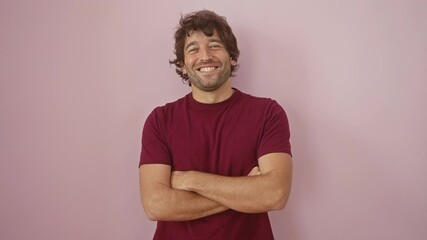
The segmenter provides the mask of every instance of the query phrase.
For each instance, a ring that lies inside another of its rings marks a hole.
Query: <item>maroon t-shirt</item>
[[[246,176],[257,163],[259,157],[269,153],[280,152],[291,154],[289,125],[285,111],[276,101],[266,98],[254,97],[235,89],[233,95],[228,99],[222,102],[213,104],[203,104],[194,100],[191,93],[176,101],[157,108],[149,115],[143,129],[140,165],[144,164],[157,163],[170,165],[172,169],[181,171],[192,170],[227,176]],[[265,240],[274,239],[267,213],[250,214],[229,210],[214,215],[195,220],[179,222],[169,221],[159,221],[154,238],[164,240],[169,239],[182,240],[218,239],[222,240],[233,239],[261,239]]]

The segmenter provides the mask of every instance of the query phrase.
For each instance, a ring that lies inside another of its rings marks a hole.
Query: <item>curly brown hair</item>
[[[191,86],[188,75],[183,73],[184,59],[184,48],[186,37],[190,35],[193,31],[202,31],[207,36],[212,36],[216,31],[219,36],[231,58],[233,61],[237,62],[239,55],[239,51],[236,38],[233,33],[225,18],[216,14],[215,12],[207,10],[202,10],[200,11],[193,12],[181,17],[178,27],[174,34],[175,43],[174,48],[175,59],[168,62],[171,64],[175,64],[176,68],[176,73],[181,77],[183,82]],[[231,69],[231,76],[235,76],[232,74],[238,69],[238,64],[232,64]]]

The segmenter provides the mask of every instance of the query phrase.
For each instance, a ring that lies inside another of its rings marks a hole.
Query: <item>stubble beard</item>
[[[217,75],[213,76],[209,76],[209,79],[205,79],[206,77],[201,76],[196,73],[197,72],[190,73],[188,74],[189,78],[190,81],[193,86],[207,92],[211,92],[216,90],[218,89],[230,78],[231,74],[231,65],[227,64],[228,67],[225,68],[220,71]]]

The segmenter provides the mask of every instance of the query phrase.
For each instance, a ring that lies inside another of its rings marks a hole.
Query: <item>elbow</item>
[[[150,201],[146,203],[143,203],[143,207],[146,215],[149,220],[152,221],[160,221],[164,219],[164,217],[161,210],[154,201]]]
[[[154,211],[148,207],[146,206],[142,207],[144,208],[144,211],[148,219],[148,220],[153,221],[158,221],[158,217],[155,212],[156,211]]]
[[[285,199],[281,199],[272,204],[270,208],[271,208],[271,211],[281,210],[284,209],[287,203],[287,200]]]
[[[148,219],[148,220],[153,221],[158,221],[159,219],[159,217],[153,212],[149,210],[145,210],[146,215]]]
[[[273,211],[280,210],[284,209],[288,201],[289,195],[289,191],[285,190],[278,190],[274,192],[273,192],[269,198],[268,204],[269,205],[265,207],[269,210],[267,211]]]

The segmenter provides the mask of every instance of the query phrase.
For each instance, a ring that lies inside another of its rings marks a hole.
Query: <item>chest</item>
[[[194,170],[230,176],[240,176],[247,175],[252,168],[257,165],[257,152],[263,128],[263,120],[261,114],[253,114],[249,111],[234,110],[226,109],[223,111],[210,111],[182,114],[182,117],[176,118],[174,124],[166,131],[167,139],[172,156],[173,168],[177,170]]]

